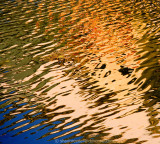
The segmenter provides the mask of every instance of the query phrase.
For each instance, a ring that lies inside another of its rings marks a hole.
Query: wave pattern
[[[0,93],[0,143],[5,144],[10,144],[14,141],[18,143],[26,142],[54,144],[55,143],[125,143],[148,144],[152,143],[156,144],[160,143],[159,109],[160,103],[159,99],[160,95],[160,20],[160,4],[158,0],[150,1],[92,0],[91,1],[85,0],[30,0],[26,1],[20,0],[10,0],[6,1],[2,0],[0,7]]]

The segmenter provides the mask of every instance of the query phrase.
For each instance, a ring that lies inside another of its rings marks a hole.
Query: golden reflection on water
[[[133,89],[127,82],[132,81],[134,77],[126,75],[130,78],[126,79],[119,71],[122,67],[126,67],[131,71],[139,67],[143,60],[135,61],[140,57],[142,57],[142,54],[137,55],[136,53],[141,50],[136,43],[138,39],[141,39],[144,34],[147,30],[143,30],[146,24],[142,22],[140,23],[132,18],[132,15],[127,17],[120,11],[116,12],[111,8],[108,9],[109,6],[104,5],[104,11],[100,12],[91,9],[91,11],[87,10],[79,11],[81,9],[87,5],[87,7],[93,6],[93,2],[85,2],[83,7],[81,0],[77,5],[72,8],[71,19],[65,21],[66,17],[70,10],[64,10],[60,15],[59,23],[63,28],[59,30],[59,34],[67,30],[67,25],[73,23],[80,17],[82,18],[66,33],[62,36],[62,40],[66,41],[66,38],[70,39],[71,36],[72,40],[66,43],[62,48],[57,50],[53,52],[53,54],[43,59],[48,59],[52,60],[56,59],[60,59],[60,63],[63,64],[68,61],[73,61],[79,66],[75,68],[79,69],[84,66],[89,72],[93,78],[100,82],[95,84],[103,87],[107,84],[109,89],[113,89],[117,91],[121,90],[120,86],[121,87],[129,87]],[[142,71],[146,68],[144,68],[137,72],[133,75],[138,75],[135,77],[140,77]],[[107,83],[103,76],[108,73],[108,81]],[[103,15],[108,12],[113,12],[105,17]],[[139,31],[135,29],[137,25],[140,26]],[[105,70],[101,70],[101,66],[105,65]],[[98,69],[96,73],[98,73],[94,77],[95,69]],[[131,11],[126,14],[130,15]],[[117,81],[113,84],[112,81]],[[79,74],[77,72],[74,76]],[[99,67],[95,67],[99,64]],[[104,18],[106,19],[104,22]],[[98,61],[102,61],[101,63]],[[110,74],[112,70],[112,74]],[[126,86],[123,85],[126,84]]]
[[[76,0],[66,1],[58,0],[56,1],[40,1],[37,5],[36,21],[31,18],[24,23],[28,25],[34,21],[31,40],[43,38],[46,39],[52,38],[47,41],[41,41],[32,47],[36,50],[29,53],[33,55],[33,59],[40,57],[41,66],[35,70],[35,72],[24,78],[20,83],[25,83],[30,82],[28,89],[25,89],[26,93],[32,92],[35,96],[29,100],[30,103],[40,104],[39,108],[34,107],[35,110],[28,115],[28,119],[34,114],[38,112],[43,112],[43,117],[48,119],[42,123],[47,124],[65,118],[64,122],[56,125],[54,129],[59,128],[58,130],[49,132],[41,137],[61,132],[60,131],[80,125],[79,127],[60,135],[55,136],[53,139],[60,138],[75,131],[81,131],[74,137],[83,136],[88,132],[87,139],[97,136],[97,139],[110,139],[120,143],[126,143],[128,139],[133,143],[143,141],[150,144],[154,137],[154,143],[159,143],[159,113],[157,96],[153,97],[145,93],[151,90],[157,90],[149,76],[145,73],[151,73],[158,68],[157,63],[160,58],[153,59],[158,53],[158,48],[153,52],[153,56],[148,54],[150,49],[146,45],[150,42],[152,37],[159,32],[159,27],[151,33],[152,27],[147,27],[148,22],[139,17],[137,18],[132,7],[124,7],[132,2],[125,3],[119,0],[114,1],[109,1],[103,0],[99,1],[95,0],[89,1],[85,0],[75,1]],[[22,105],[14,114],[30,108]],[[23,48],[31,47],[31,43],[23,46]],[[31,129],[42,124],[38,124],[28,128]],[[74,121],[72,125],[64,126],[68,123]],[[28,97],[21,101],[28,102]],[[33,11],[29,10],[25,12],[28,14]],[[27,117],[16,122],[24,121]],[[34,0],[30,0],[29,3],[34,3]],[[45,49],[46,50],[40,51],[39,48]],[[150,61],[146,65],[146,61]],[[39,77],[34,81],[35,77]],[[4,82],[2,86],[6,86]],[[22,127],[29,123],[25,123]]]
[[[53,77],[47,84],[49,86],[57,84],[56,88],[51,89],[47,93],[43,94],[43,91],[38,91],[37,95],[42,96],[42,94],[46,97],[55,96],[54,104],[51,104],[44,99],[43,103],[45,103],[47,109],[53,109],[59,106],[64,106],[64,108],[56,110],[56,113],[61,113],[62,115],[55,116],[51,121],[54,121],[65,116],[65,111],[73,111],[66,116],[70,118],[64,123],[67,123],[78,118],[78,122],[69,127],[80,124],[83,125],[77,130],[87,129],[81,132],[80,135],[84,132],[89,132],[92,126],[92,132],[91,137],[98,132],[103,131],[104,134],[106,129],[111,128],[109,132],[111,138],[111,135],[123,135],[122,138],[117,138],[119,142],[123,142],[127,139],[132,138],[139,138],[139,140],[151,140],[149,133],[145,127],[149,127],[149,123],[146,112],[137,112],[143,102],[143,93],[147,91],[152,87],[149,84],[144,90],[139,90],[139,83],[135,84],[134,81],[142,76],[142,72],[147,68],[145,67],[136,72],[136,70],[145,59],[140,60],[136,60],[144,55],[144,53],[136,54],[142,50],[138,43],[135,43],[146,33],[148,29],[144,30],[147,24],[134,18],[131,10],[124,14],[120,11],[116,11],[112,8],[113,4],[108,2],[102,1],[101,7],[97,5],[93,6],[95,1],[84,1],[86,2],[80,1],[75,5],[75,0],[70,3],[72,5],[72,9],[66,9],[64,4],[60,5],[63,10],[59,15],[59,25],[60,29],[58,33],[62,33],[60,44],[65,43],[65,45],[48,56],[44,56],[44,60],[48,59],[52,62],[57,62],[62,66],[58,68],[58,65],[54,66],[52,70],[43,78],[46,79]],[[48,9],[48,15],[49,19],[46,31],[47,33],[52,27],[52,2]],[[128,73],[123,75],[123,68],[129,71]],[[55,114],[55,110],[54,112],[45,113],[48,115]],[[141,82],[141,86],[145,82],[146,77]],[[108,139],[108,136],[104,136],[103,139]],[[36,72],[43,71],[43,69],[40,69]],[[70,19],[66,19],[69,14]],[[109,13],[107,17],[105,13]],[[39,7],[41,9],[41,3]],[[85,8],[93,7],[89,9]],[[72,64],[68,64],[69,61]],[[108,98],[104,98],[105,95]],[[70,27],[68,31],[68,26]]]

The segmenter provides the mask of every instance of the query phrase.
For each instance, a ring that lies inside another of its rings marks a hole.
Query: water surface
[[[93,0],[30,0],[26,1],[20,0],[1,0],[0,9],[0,109],[0,143],[5,144],[37,143],[40,144],[69,143],[113,143],[160,144],[160,115],[160,27],[160,4],[159,0],[149,1]]]

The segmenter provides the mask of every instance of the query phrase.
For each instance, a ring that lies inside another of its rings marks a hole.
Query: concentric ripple
[[[1,0],[0,5],[0,143],[4,144],[23,143],[49,144],[64,143],[105,143],[116,144],[114,143],[156,144],[160,144],[160,37],[160,2],[157,0],[128,1],[120,0],[17,0]]]

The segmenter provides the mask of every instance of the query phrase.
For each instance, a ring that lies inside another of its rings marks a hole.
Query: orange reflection
[[[52,109],[59,106],[63,106],[65,107],[56,111],[58,114],[72,109],[72,113],[66,114],[69,118],[66,123],[81,116],[85,116],[77,122],[81,125],[86,120],[86,124],[79,129],[80,130],[84,127],[92,126],[97,119],[102,118],[105,122],[96,124],[97,128],[95,132],[111,127],[113,127],[112,133],[116,135],[120,133],[125,135],[125,138],[132,137],[133,133],[135,137],[139,137],[143,139],[142,137],[146,132],[146,128],[149,124],[145,112],[134,114],[143,102],[141,94],[150,89],[151,85],[142,91],[138,92],[139,83],[135,85],[135,79],[141,77],[143,71],[145,67],[137,72],[137,69],[144,60],[136,60],[144,54],[136,54],[141,50],[138,44],[135,43],[143,36],[145,32],[143,28],[147,24],[138,21],[133,18],[130,11],[124,14],[120,11],[115,11],[112,4],[103,0],[103,6],[101,11],[97,10],[102,6],[95,3],[97,1],[85,1],[85,5],[82,0],[77,3],[74,0],[70,3],[72,7],[70,10],[66,9],[66,5],[60,4],[61,8],[65,9],[60,13],[57,21],[58,23],[58,32],[52,37],[59,38],[59,45],[60,47],[51,54],[43,59],[53,62],[58,61],[58,64],[62,66],[60,70],[55,66],[50,73],[43,78],[46,79],[52,77],[54,78],[46,84],[50,85],[57,84],[56,88],[49,90],[45,96],[50,97],[58,95],[54,104],[44,101],[48,109]],[[49,20],[48,25],[46,28],[48,32],[52,27],[53,16],[52,7],[51,5],[48,10],[48,16]],[[63,113],[63,115],[59,115],[50,120],[53,121],[66,115]],[[43,95],[43,90],[39,90],[36,95]],[[126,126],[128,134],[125,133],[126,129],[120,129]],[[108,112],[103,111],[103,109],[106,105],[110,105],[104,109]],[[144,84],[145,78],[140,81]],[[104,98],[104,103],[102,98],[106,96],[110,98]],[[132,125],[130,119],[136,124]],[[142,28],[137,28],[140,24]],[[128,74],[123,74],[125,70]],[[109,100],[114,102],[109,104]],[[149,139],[148,134],[145,139]],[[66,93],[67,90],[71,90],[70,92]],[[39,69],[38,71],[43,71],[43,69]],[[81,79],[79,83],[77,78]],[[88,78],[88,80],[84,81],[82,80]],[[142,129],[138,130],[139,126]],[[41,8],[41,4],[38,6]]]

